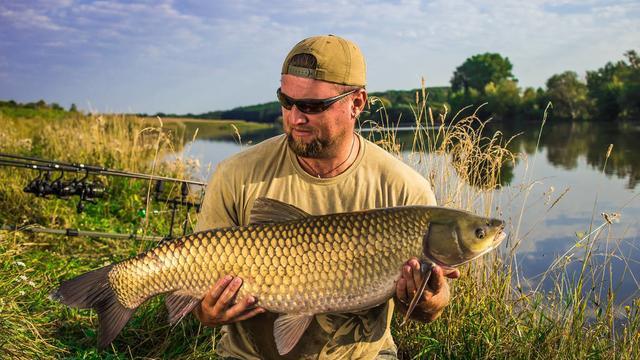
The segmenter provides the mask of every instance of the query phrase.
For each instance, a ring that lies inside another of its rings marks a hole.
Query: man
[[[254,200],[259,197],[273,198],[296,206],[313,215],[414,204],[435,205],[435,198],[428,181],[408,166],[354,132],[356,122],[367,101],[364,58],[355,43],[330,35],[308,38],[295,45],[284,61],[278,98],[282,107],[284,134],[264,141],[222,162],[212,176],[197,225],[197,231],[217,227],[247,224]],[[390,302],[356,314],[318,314],[296,346],[283,358],[379,358],[394,359],[397,352],[390,334],[390,323],[395,302]],[[252,359],[279,358],[273,336],[273,324],[278,315],[255,306],[256,298],[234,299],[242,283],[242,279],[228,276],[216,282],[193,313],[206,326],[226,325],[216,351],[224,358]],[[441,268],[437,268],[411,317],[428,322],[438,317],[449,300],[449,289]],[[395,303],[402,314],[422,280],[417,259],[407,259],[396,287]],[[455,271],[445,276],[454,278],[460,275]]]

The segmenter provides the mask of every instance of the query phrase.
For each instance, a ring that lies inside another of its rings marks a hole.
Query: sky
[[[182,1],[82,1],[72,0],[22,1],[0,0],[0,99],[27,102],[42,99],[67,107],[74,103],[81,109],[94,112],[199,113],[273,101],[279,82],[282,62],[291,47],[304,38],[321,34],[335,34],[355,41],[366,57],[368,91],[419,88],[423,76],[427,86],[448,85],[454,70],[470,56],[486,52],[496,52],[509,58],[521,87],[542,87],[549,77],[567,70],[576,71],[583,79],[587,70],[595,70],[610,61],[621,60],[628,49],[640,50],[640,0],[570,0],[477,0],[391,1],[375,0],[279,1],[238,0]]]

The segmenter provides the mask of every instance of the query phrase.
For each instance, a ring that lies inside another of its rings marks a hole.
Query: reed
[[[525,177],[527,183],[521,185],[522,210],[508,230],[507,247],[462,268],[462,278],[451,282],[452,300],[440,319],[430,324],[413,323],[405,328],[394,322],[393,330],[401,358],[412,359],[430,358],[483,359],[508,358],[574,359],[595,358],[634,359],[640,355],[640,298],[620,310],[613,287],[602,289],[603,278],[612,276],[611,265],[612,258],[630,261],[607,245],[611,240],[608,234],[619,214],[604,214],[594,218],[591,231],[581,237],[575,246],[558,258],[537,282],[541,285],[548,277],[552,290],[543,290],[540,285],[524,288],[521,284],[527,281],[518,275],[516,250],[529,233],[522,234],[519,219],[524,216],[531,189],[531,176]],[[416,120],[411,149],[397,148],[394,132],[380,131],[373,139],[400,157],[403,149],[410,152],[405,161],[413,162],[431,182],[440,205],[465,209],[486,215],[506,216],[495,199],[501,185],[501,169],[517,161],[534,161],[507,149],[512,138],[505,139],[500,132],[484,135],[486,122],[479,120],[475,113],[463,118],[458,113],[449,120],[446,111],[435,116],[428,105],[428,93],[417,92],[414,113]],[[578,260],[581,264],[579,273],[569,271],[569,266]],[[548,205],[547,212],[563,199],[563,193]],[[607,243],[604,253],[598,253],[596,243]],[[546,113],[540,127],[542,132],[546,119]]]

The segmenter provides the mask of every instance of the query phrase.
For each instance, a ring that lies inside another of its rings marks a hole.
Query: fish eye
[[[481,239],[485,237],[485,232],[483,228],[478,228],[475,230],[475,234],[477,238]]]

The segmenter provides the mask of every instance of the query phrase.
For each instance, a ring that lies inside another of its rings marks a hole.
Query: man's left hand
[[[460,277],[460,272],[456,269],[446,271],[442,268],[438,266],[433,266],[427,285],[410,317],[414,319],[429,322],[438,318],[450,300],[450,291],[446,278],[456,279]],[[410,303],[423,281],[423,275],[420,269],[420,263],[416,258],[412,258],[403,265],[401,278],[396,283],[396,303],[400,305],[396,308],[404,315],[406,312]]]

